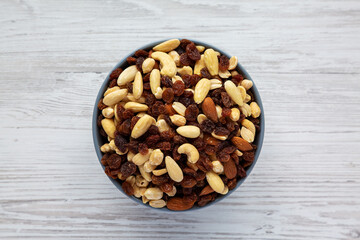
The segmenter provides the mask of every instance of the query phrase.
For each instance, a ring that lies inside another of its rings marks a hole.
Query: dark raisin
[[[107,166],[108,164],[107,163],[107,159],[112,155],[109,153],[105,153],[102,158],[101,161],[102,165]]]
[[[125,163],[121,165],[120,172],[123,178],[124,177],[125,179],[135,173],[137,168],[135,164],[131,162],[125,162]]]
[[[207,145],[205,149],[205,153],[208,155],[212,155],[215,154],[216,150],[217,149],[213,146],[209,145]]]
[[[167,103],[172,103],[174,99],[174,90],[171,88],[167,88],[163,91],[162,95],[162,99]]]
[[[99,100],[98,105],[98,109],[101,110],[106,109],[104,108],[109,107],[103,103],[103,98]]]
[[[168,174],[164,174],[160,176],[158,176],[152,175],[152,183],[156,185],[160,185],[165,183],[169,181],[169,179],[170,179]]]
[[[126,87],[129,93],[132,93],[133,91],[133,84],[134,83],[130,82],[126,84]]]
[[[212,197],[211,195],[203,195],[205,196],[200,196],[198,202],[197,201],[198,206],[202,207],[209,203],[210,201],[211,203]]]
[[[205,180],[200,180],[202,181],[198,181],[196,185],[196,187],[201,188],[205,186],[207,184]],[[202,173],[204,173],[203,171]]]
[[[143,58],[145,57],[138,57],[136,61],[136,66],[138,71],[142,72],[142,65],[145,59]]]
[[[228,137],[228,139],[232,139],[237,133],[239,129],[239,125],[234,125],[234,131],[233,129]]]
[[[147,94],[145,98],[145,103],[146,105],[151,106],[156,102],[156,99],[154,95],[152,94]]]
[[[189,58],[187,54],[185,53],[184,53],[180,55],[180,61],[181,65],[186,66],[190,66],[195,64],[195,62]]]
[[[183,74],[182,77],[182,79],[185,85],[185,88],[187,88],[191,87],[191,75],[185,74]]]
[[[240,74],[233,76],[231,80],[236,84],[234,85],[238,85],[243,79],[243,76]]]
[[[225,118],[230,116],[231,114],[231,110],[232,109],[228,108],[224,107],[226,108],[222,108],[222,117],[224,117]]]
[[[171,141],[172,139],[175,135],[175,133],[173,129],[169,129],[171,130],[164,131],[160,133],[160,135],[162,139],[162,140]]]
[[[127,109],[123,111],[122,114],[122,118],[123,120],[132,118],[134,115],[134,113],[130,110]]]
[[[191,76],[191,81],[190,79],[191,85],[191,86],[195,86],[201,79],[201,76],[200,76],[196,74],[195,74]]]
[[[232,106],[232,102],[230,97],[227,92],[221,92],[221,100],[224,106],[228,108],[230,108]]]
[[[186,52],[189,58],[194,61],[200,60],[201,57],[199,52],[196,47],[196,46],[193,42],[189,44],[186,47]]]
[[[241,178],[243,178],[247,176],[247,174],[244,168],[240,165],[238,165],[237,168],[237,175]]]
[[[122,161],[121,155],[120,157],[119,155],[114,153],[115,154],[111,154],[106,160],[107,164],[110,168],[111,169],[116,169],[120,168]]]
[[[160,133],[158,127],[154,125],[151,125],[147,132],[151,135],[159,135]]]
[[[211,79],[212,77],[212,75],[211,75],[206,67],[205,67],[201,69],[200,72],[202,77],[205,78]]]
[[[205,119],[200,125],[201,130],[206,133],[212,133],[212,132],[215,128],[216,127],[214,123],[210,120],[209,119]]]
[[[224,71],[228,70],[229,64],[229,60],[226,56],[222,55],[220,56],[218,56],[219,62],[219,70]]]
[[[120,68],[115,69],[110,75],[109,78],[110,80],[114,79],[118,80],[117,79],[122,72],[123,70]]]
[[[193,99],[194,98],[190,98],[184,97],[183,96],[179,98],[179,102],[183,104],[186,108],[187,107],[194,102]]]
[[[222,152],[217,152],[216,156],[219,161],[222,162],[226,162],[230,160],[230,155],[221,151]]]
[[[149,82],[151,73],[152,72],[148,73],[143,77],[143,82]]]
[[[122,188],[127,195],[132,196],[134,193],[134,189],[130,183],[125,181],[125,182],[122,183]]]
[[[235,126],[236,126],[235,122],[231,121],[227,121],[226,125],[227,129],[231,132],[235,130]]]
[[[244,160],[249,162],[250,160],[251,162],[254,161],[254,157],[255,157],[254,151],[249,151],[251,152],[243,152],[243,156],[242,157]]]
[[[197,166],[201,171],[206,172],[211,171],[213,167],[212,163],[208,156],[204,153],[201,152],[200,155],[199,159],[196,163]]]
[[[167,193],[171,192],[173,188],[173,184],[166,182],[162,184],[158,187],[162,190],[160,191],[162,191],[166,193]]]
[[[109,84],[109,88],[113,88],[113,87],[117,86],[117,79],[112,79],[114,80],[111,80]]]
[[[165,112],[165,108],[164,104],[160,101],[156,101],[154,105],[153,104],[151,111],[152,109],[152,116],[157,117],[161,114],[163,114]]]
[[[170,77],[166,76],[162,76],[161,79],[161,85],[168,88],[171,88],[173,84],[172,81],[172,79]]]
[[[150,136],[146,138],[145,142],[148,146],[149,147],[155,147],[156,143],[160,141],[160,136],[158,135],[150,135]]]
[[[149,150],[147,145],[144,143],[140,143],[138,147],[139,153],[143,155],[144,155],[148,154]]]
[[[131,125],[130,126],[131,130],[132,130],[137,122],[140,118],[140,117],[135,116],[133,117],[132,117],[131,121]]]
[[[232,179],[227,182],[227,187],[228,185],[229,190],[232,190],[236,187],[237,183],[236,178]]]
[[[215,127],[214,133],[217,135],[221,136],[225,136],[230,134],[229,130],[223,127],[217,127],[216,129]]]
[[[138,154],[138,146],[139,142],[137,141],[131,140],[133,141],[131,141],[127,144],[126,145],[129,150],[130,151],[136,154],[137,152]]]
[[[176,96],[180,96],[184,93],[185,87],[185,83],[184,85],[183,81],[178,80],[176,81],[175,82],[172,87],[173,91]]]
[[[184,188],[183,187],[182,192],[185,198],[186,195],[187,196],[188,196],[193,193],[193,188]]]
[[[136,64],[137,59],[133,57],[129,57],[128,56],[127,61],[129,65],[133,65]]]
[[[193,177],[196,177],[197,176],[197,172],[193,169],[188,167],[186,167],[183,169],[183,173],[186,175],[189,175]]]
[[[131,121],[130,119],[126,119],[120,126],[116,128],[119,133],[120,134],[125,136],[129,136],[131,132]]]
[[[143,89],[146,90],[150,90],[151,89],[150,82],[144,82],[143,85]]]
[[[167,151],[171,150],[171,143],[169,142],[159,142],[158,144],[157,142],[156,148],[159,148],[160,150]]]
[[[183,179],[180,184],[182,184],[180,185],[184,188],[191,188],[195,186],[197,182],[195,178],[189,175],[185,175],[183,178]]]
[[[147,51],[140,49],[141,50],[137,50],[134,55],[137,57],[142,57],[147,58],[149,54]]]
[[[98,127],[102,127],[101,121],[103,120],[101,119],[105,119],[104,118],[102,114],[100,114],[97,119],[97,125]]]
[[[205,150],[204,149],[206,145],[206,144],[203,140],[203,139],[199,137],[197,138],[192,141],[192,145],[194,145],[197,149],[201,151],[201,150]]]
[[[127,141],[123,136],[118,133],[115,136],[114,142],[116,146],[121,152],[125,152],[126,151],[126,147]]]
[[[175,144],[180,145],[188,142],[187,141],[184,137],[183,137],[179,135],[175,135],[173,138],[174,145]]]
[[[196,121],[197,117],[199,113],[199,110],[197,106],[195,105],[197,104],[192,104],[188,106],[185,111],[185,117],[187,121]]]
[[[178,146],[174,147],[174,148],[172,152],[172,156],[175,161],[179,161],[181,158],[181,154],[179,154],[177,150],[178,150]]]
[[[183,39],[181,40],[180,41],[180,47],[184,49],[186,49],[187,45],[193,42],[187,39]]]
[[[206,177],[206,176],[205,172],[201,171],[197,171],[195,178],[197,181],[201,181],[205,179]]]

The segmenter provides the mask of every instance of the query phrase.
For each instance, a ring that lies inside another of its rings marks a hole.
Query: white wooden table
[[[360,0],[335,1],[326,0],[290,1],[223,1],[217,3],[204,0],[153,1],[95,1],[82,1],[0,0],[0,111],[0,239],[231,239],[360,239],[360,10]],[[191,38],[211,43],[236,56],[253,77],[262,96],[266,114],[266,136],[261,156],[250,177],[233,195],[218,204],[200,211],[181,213],[163,213],[138,205],[119,192],[105,176],[94,152],[91,131],[92,110],[97,92],[107,74],[117,62],[129,52],[153,41],[170,37]]]

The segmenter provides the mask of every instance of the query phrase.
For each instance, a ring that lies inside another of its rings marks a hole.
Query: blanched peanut
[[[149,201],[149,205],[154,208],[162,208],[166,206],[166,202],[164,200],[160,199],[158,200],[153,200]]]
[[[149,81],[150,83],[150,87],[153,94],[157,93],[158,89],[159,88],[160,88],[161,79],[160,75],[160,71],[157,69],[153,69],[150,74]]]
[[[166,173],[167,173],[167,169],[165,168],[161,169],[155,170],[154,169],[152,173],[156,176],[160,176]]]
[[[240,91],[232,81],[226,81],[224,84],[225,89],[228,94],[233,101],[240,106],[244,105],[243,104],[242,96]]]
[[[137,165],[140,166],[138,165],[143,165],[145,162],[149,160],[150,155],[152,151],[153,150],[149,149],[148,153],[144,155],[140,154],[142,153],[138,153],[132,158],[132,162]],[[147,172],[148,172],[145,168],[143,169]],[[150,170],[149,172],[151,172]]]
[[[149,161],[146,161],[144,164],[144,170],[149,173],[150,173],[154,170],[156,170],[154,169],[158,166],[152,165],[151,165]]]
[[[193,73],[193,71],[191,67],[189,66],[185,66],[181,68],[176,69],[178,70],[177,71],[180,75],[189,74],[187,75],[192,75]]]
[[[145,59],[142,65],[142,70],[144,74],[151,72],[155,64],[155,60],[151,58],[146,58],[148,59]]]
[[[253,86],[253,82],[251,80],[245,79],[241,82],[241,86],[242,86],[247,90],[248,90]]]
[[[221,88],[222,86],[222,81],[221,81],[217,79],[211,79],[210,81],[211,83],[210,90],[215,90],[213,89]]]
[[[171,51],[167,54],[170,55],[172,57],[176,65],[176,66],[180,66],[180,58],[179,54],[175,51]]]
[[[147,102],[145,100],[145,97],[142,96],[138,99],[135,98],[133,94],[134,93],[128,93],[127,96],[118,104],[122,104],[124,107],[125,103],[130,102],[143,103]]]
[[[244,100],[245,103],[249,102],[250,100],[251,102],[251,96],[248,94],[246,94],[246,96]]]
[[[253,134],[255,137],[256,131],[256,129],[253,123],[247,119],[243,119],[245,120],[242,120],[241,124],[244,128],[245,127],[250,130]]]
[[[218,73],[221,78],[226,79],[230,77],[231,75],[231,73],[227,70],[223,71],[219,71],[219,73]]]
[[[135,153],[129,151],[127,154],[127,160],[130,162],[132,162],[132,160],[135,155]]]
[[[180,44],[180,43],[179,39],[172,39],[168,40],[159,44],[152,48],[154,49],[152,50],[164,52],[168,52],[173,50],[177,48]]]
[[[173,114],[175,115],[170,116],[170,118],[173,124],[175,124],[177,126],[184,126],[186,123],[186,118],[178,114]]]
[[[152,181],[151,174],[146,172],[143,165],[139,165],[141,166],[138,166],[140,173],[143,178],[149,182],[150,182]]]
[[[252,113],[251,108],[248,104],[244,103],[243,106],[240,107],[241,112],[246,116],[244,117],[249,117],[251,114]]]
[[[141,136],[149,129],[151,125],[156,123],[155,119],[152,117],[146,114],[138,120],[133,129],[131,133],[131,137],[135,138],[135,139]]]
[[[161,73],[162,75],[166,75],[170,77],[176,76],[175,75],[177,71],[176,65],[173,59],[167,54],[163,52],[153,52],[150,56],[156,60],[159,60],[162,66]]]
[[[221,162],[217,160],[216,161],[212,161],[213,166],[212,170],[216,173],[218,174],[222,174],[224,172],[224,168]]]
[[[194,67],[194,74],[201,75],[201,68],[202,70],[205,66],[204,56],[202,53],[200,60],[197,60]]]
[[[164,119],[159,119],[156,123],[156,125],[158,128],[160,132],[168,131],[170,128],[169,126]]]
[[[220,194],[225,195],[227,194],[229,190],[228,186],[225,185],[223,192]]]
[[[211,83],[209,79],[203,78],[196,84],[194,92],[194,99],[195,103],[199,104],[204,100],[208,93],[210,89],[211,85]]]
[[[112,151],[112,150],[109,144],[107,143],[106,143],[100,147],[101,152],[106,153]]]
[[[253,118],[257,118],[259,117],[261,113],[261,109],[260,108],[256,102],[251,102],[250,105],[251,111],[251,115]]]
[[[205,114],[204,114],[200,114],[197,116],[197,120],[200,125],[204,120],[208,119],[207,118]]]
[[[158,200],[162,198],[163,197],[163,193],[159,188],[155,187],[151,188],[149,188],[145,191],[144,195],[147,199],[152,200]]]
[[[115,137],[114,132],[115,134],[116,129],[113,119],[108,119],[106,118],[101,120],[101,124],[104,130],[109,137],[113,138]]]
[[[158,87],[155,93],[154,92],[154,96],[157,98],[155,99],[161,99],[162,97],[163,92],[162,88]]]
[[[200,133],[200,129],[198,127],[189,125],[185,125],[187,126],[182,126],[177,128],[176,130],[180,135],[185,137],[188,138],[195,138],[199,137]]]
[[[135,102],[127,102],[124,106],[124,108],[130,110],[135,113],[136,112],[144,112],[148,110],[148,106],[145,104],[143,104]]]
[[[149,202],[149,199],[147,199],[143,194],[142,199],[143,204],[147,204],[145,203]]]
[[[140,175],[137,175],[135,179],[135,182],[138,187],[147,187],[149,183],[149,182]]]
[[[102,110],[102,115],[106,118],[113,118],[114,116],[114,109],[110,107],[108,107]]]
[[[232,70],[236,68],[238,62],[238,58],[236,56],[232,56],[229,61],[229,65],[228,70]]]
[[[127,89],[119,89],[121,90],[116,90],[106,95],[103,100],[103,103],[108,106],[112,106],[116,104],[122,100],[127,94]]]
[[[155,149],[151,154],[149,159],[149,163],[155,166],[157,166],[161,164],[163,160],[164,156],[164,155],[160,149]]]
[[[204,53],[204,58],[205,64],[209,72],[212,76],[218,75],[219,65],[218,56],[217,58],[217,53],[212,49],[206,49]]]
[[[182,103],[178,102],[175,102],[172,104],[172,108],[179,114],[183,116],[185,116],[185,112],[186,108]]]
[[[242,86],[238,86],[239,91],[240,89],[242,99],[244,103],[244,101],[245,99],[247,94],[246,93],[246,89]]]
[[[218,118],[220,119],[222,115],[222,110],[221,106],[217,105],[215,106],[216,108],[216,110]]]
[[[250,142],[250,143],[254,141],[254,137],[255,137],[253,133],[248,129],[246,127],[242,127],[241,130],[241,137],[248,142]]]
[[[197,45],[196,47],[197,49],[200,53],[204,51],[205,49],[205,47],[201,45]]]
[[[172,189],[169,193],[165,193],[169,196],[171,196],[169,197],[175,196],[175,195],[177,191],[176,187],[174,185]]]
[[[178,151],[179,154],[186,154],[190,163],[196,163],[198,161],[199,157],[199,153],[197,149],[191,144],[187,143],[186,143],[180,146],[177,151]]]
[[[231,110],[230,119],[235,122],[237,122],[240,118],[240,110],[237,108],[232,108]]]
[[[133,84],[133,96],[136,98],[134,99],[139,99],[141,96],[143,92],[143,81],[141,72],[138,71],[135,76],[135,78]]]
[[[117,82],[118,85],[120,86],[125,85],[130,82],[134,80],[135,76],[138,71],[136,65],[134,65],[127,67],[119,76]]]

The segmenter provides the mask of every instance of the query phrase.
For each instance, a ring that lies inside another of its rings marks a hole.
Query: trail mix
[[[125,69],[117,68],[110,74],[108,87],[98,105],[101,112],[97,122],[100,132],[109,141],[100,148],[104,154],[100,162],[105,166],[105,173],[114,179],[120,179],[125,194],[141,198],[143,203],[156,208],[166,207],[171,210],[187,210],[196,205],[201,207],[216,199],[219,195],[224,195],[236,187],[237,181],[246,176],[246,170],[254,160],[256,145],[252,144],[259,129],[261,111],[253,96],[251,89],[253,82],[244,78],[236,69],[237,65],[237,56],[229,58],[210,48],[206,48],[186,39],[172,39],[155,46],[151,51],[139,50],[131,57],[127,58],[128,65]]]

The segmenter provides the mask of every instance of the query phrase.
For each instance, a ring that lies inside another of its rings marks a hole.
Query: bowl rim
[[[117,179],[113,179],[105,174],[116,187],[127,197],[131,199],[140,205],[145,206],[151,209],[156,210],[170,212],[184,212],[202,209],[212,206],[217,203],[229,196],[239,188],[242,184],[249,176],[255,166],[258,159],[260,155],[263,143],[265,132],[265,115],[261,98],[257,88],[254,81],[242,65],[238,61],[237,67],[234,69],[241,72],[244,77],[245,78],[253,81],[253,85],[252,90],[254,97],[261,110],[260,121],[260,127],[261,131],[259,132],[255,141],[257,144],[257,148],[255,152],[255,157],[253,162],[246,171],[247,176],[238,181],[236,187],[230,191],[225,195],[218,196],[215,200],[202,207],[194,205],[191,209],[180,211],[174,211],[167,208],[153,208],[148,204],[144,204],[141,199],[137,198],[133,196],[128,196],[123,190],[120,183]],[[92,125],[92,132],[94,147],[100,164],[104,171],[105,167],[101,163],[101,159],[103,154],[100,150],[101,145],[100,140],[102,137],[99,132],[97,124],[97,119],[100,112],[97,106],[99,101],[102,97],[108,85],[109,81],[109,77],[112,72],[116,69],[123,66],[127,65],[126,58],[133,56],[136,51],[140,49],[149,49],[156,45],[170,39],[164,39],[149,43],[133,51],[125,57],[120,60],[113,68],[108,74],[101,86],[98,92],[93,110]],[[201,45],[207,48],[211,48],[230,58],[233,55],[230,55],[226,52],[212,45],[205,42],[191,39],[196,45]]]

